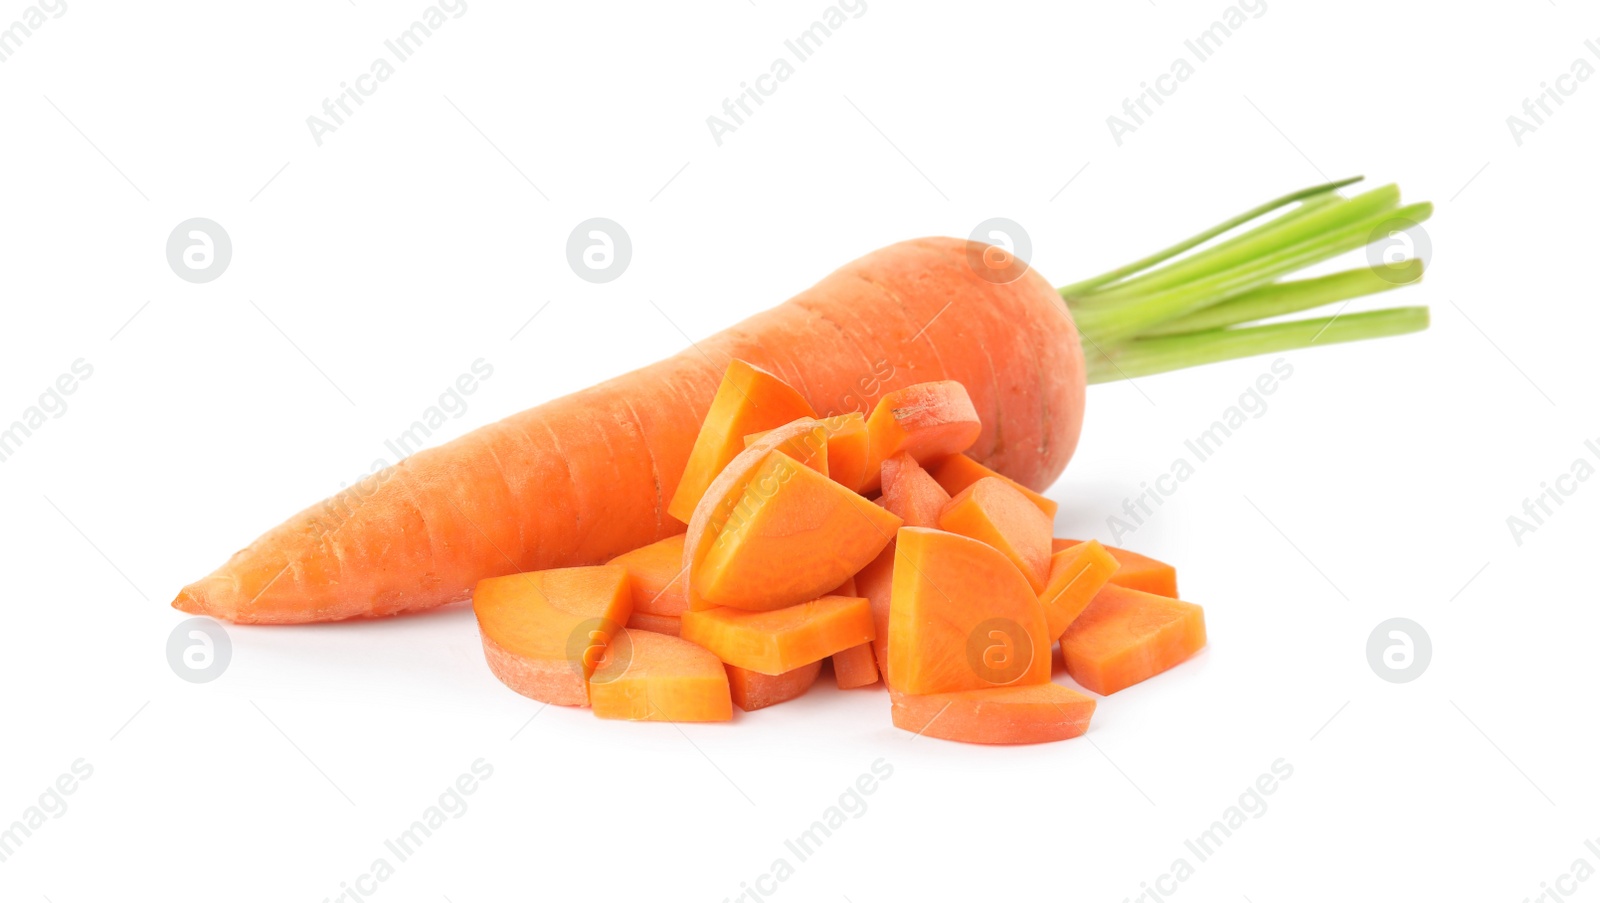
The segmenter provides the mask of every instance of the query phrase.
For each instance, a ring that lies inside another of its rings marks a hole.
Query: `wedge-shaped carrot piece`
[[[588,701],[586,682],[605,647],[630,618],[632,599],[625,569],[609,565],[528,572],[481,580],[473,590],[473,604],[490,670],[506,685],[521,694],[548,703],[583,707]]]
[[[941,511],[938,523],[939,528],[985,542],[1000,551],[1020,569],[1035,593],[1042,592],[1049,574],[1051,549],[1051,521],[1019,491],[998,478],[985,478],[974,483],[953,497]]]
[[[1050,573],[1045,590],[1039,595],[1046,614],[1049,635],[1053,641],[1058,638],[1089,604],[1097,593],[1108,583],[1118,568],[1118,562],[1106,548],[1093,540],[1056,551],[1051,557]]]
[[[853,491],[860,491],[865,481],[869,458],[868,437],[865,417],[858,412],[818,420],[826,438],[826,469],[813,466]],[[768,433],[764,431],[745,436],[745,444],[748,448]],[[785,452],[799,458],[791,448],[785,446]]]
[[[681,621],[679,617],[659,615],[639,612],[634,612],[627,621],[626,627],[630,629],[643,630],[676,637],[681,634]]]
[[[910,454],[902,452],[884,461],[882,465],[882,496],[885,508],[901,518],[906,526],[937,527],[939,515],[951,497],[920,465]]]
[[[1173,566],[1129,550],[1106,546],[1106,550],[1118,561],[1119,567],[1110,580],[1113,584],[1178,599],[1176,571]],[[1054,552],[1080,544],[1081,540],[1056,538],[1051,543]]]
[[[1096,704],[1094,699],[1055,682],[915,696],[891,690],[892,718],[895,726],[920,735],[975,744],[1026,744],[1063,740],[1082,735],[1087,729]]]
[[[965,454],[956,454],[925,465],[932,476],[948,493],[955,495],[982,478],[996,477],[1006,481],[1025,495],[1049,517],[1053,520],[1058,509],[1056,502],[986,467]]]
[[[791,700],[804,694],[815,683],[823,664],[819,660],[779,675],[769,675],[731,665],[725,667],[734,705],[747,712],[756,710]]]
[[[868,642],[835,654],[832,659],[836,683],[839,689],[853,689],[873,685],[879,681],[879,670],[876,662],[872,643]]]
[[[856,574],[855,579],[858,595],[868,598],[874,625],[873,653],[879,672],[886,683],[888,678],[888,647],[895,552],[895,545],[892,541],[874,560]]]
[[[779,450],[796,439],[825,444],[825,435],[818,421],[802,419],[769,431],[729,463],[708,488],[690,521],[684,540],[684,565],[687,570],[689,605],[690,609],[715,607],[696,598],[694,575],[698,566],[730,523],[737,524],[748,518],[749,508],[745,506],[746,492],[757,475],[765,475],[766,483],[757,482],[757,495],[774,492],[773,473],[760,471],[763,465],[779,466],[767,460],[774,456],[791,462],[781,473],[788,474],[799,468],[791,464],[795,459]]]
[[[923,694],[1049,682],[1050,644],[1044,611],[1026,579],[1005,555],[986,543],[957,534],[923,528],[903,528],[897,535],[889,618],[888,681],[890,688],[906,693]]]
[[[691,609],[721,606],[765,612],[815,598],[831,590],[873,559],[887,544],[900,524],[899,518],[814,471],[801,467],[780,452],[770,456],[754,471],[741,500],[702,559],[690,569]]]
[[[1206,644],[1203,609],[1192,603],[1111,584],[1102,589],[1060,639],[1065,668],[1077,683],[1101,695],[1108,695],[1149,678],[1182,663]]]
[[[867,422],[870,455],[869,468],[862,491],[874,491],[880,484],[882,462],[903,451],[919,461],[934,459],[962,452],[976,441],[981,431],[981,423],[965,387],[953,379],[912,385],[881,396]]]
[[[741,360],[733,360],[726,371],[690,453],[683,475],[667,508],[668,515],[687,523],[704,493],[716,477],[744,447],[744,438],[747,434],[772,429],[800,418],[816,416],[809,404],[790,386],[771,374]]]
[[[622,567],[628,572],[634,615],[645,614],[676,617],[688,608],[687,587],[687,573],[684,563],[684,534],[678,534],[613,558],[609,563]]]
[[[700,722],[729,720],[732,716],[729,682],[719,659],[704,649],[684,640],[643,630],[623,629],[608,645],[590,679],[590,701],[596,715],[603,718],[642,721]]]
[[[682,637],[709,649],[725,663],[770,675],[780,675],[873,639],[871,611],[867,599],[831,596],[773,611],[755,612],[726,608],[686,612],[682,619]]]

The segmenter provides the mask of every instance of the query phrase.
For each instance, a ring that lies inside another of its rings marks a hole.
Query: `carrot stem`
[[[1423,274],[1423,262],[1417,258],[1394,264],[1385,264],[1379,269],[1363,267],[1315,278],[1276,283],[1247,292],[1232,299],[1161,324],[1144,332],[1144,337],[1175,335],[1228,327],[1285,315],[1402,287],[1419,281]]]
[[[1305,319],[1282,323],[1209,330],[1187,334],[1137,339],[1111,349],[1089,344],[1085,349],[1089,383],[1103,383],[1233,359],[1288,350],[1404,334],[1424,330],[1430,321],[1427,307],[1401,307],[1348,315]]]

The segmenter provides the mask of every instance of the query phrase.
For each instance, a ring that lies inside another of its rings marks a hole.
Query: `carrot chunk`
[[[868,642],[834,654],[832,660],[837,686],[841,689],[852,689],[876,684],[879,679],[879,672],[874,655],[872,642]]]
[[[727,664],[776,676],[869,641],[874,637],[871,613],[867,599],[830,596],[772,611],[755,612],[726,608],[686,612],[682,619],[682,638],[706,647]]]
[[[1006,481],[1025,495],[1049,517],[1053,520],[1058,509],[1056,502],[986,467],[965,454],[955,454],[926,465],[931,475],[948,493],[955,495],[982,478],[996,477]]]
[[[1051,557],[1050,573],[1045,590],[1039,596],[1045,610],[1049,636],[1057,640],[1110,580],[1120,565],[1110,552],[1095,540],[1056,551]]]
[[[831,590],[873,559],[889,542],[900,523],[899,518],[827,478],[778,453],[769,455],[754,471],[738,504],[730,513],[702,559],[690,565],[691,610],[722,606],[764,612],[816,598]]]
[[[627,628],[653,632],[676,637],[681,634],[681,621],[679,617],[651,614],[636,611],[629,618],[626,624]]]
[[[716,477],[744,447],[744,436],[750,433],[772,429],[800,418],[816,416],[808,403],[790,386],[771,374],[737,358],[727,368],[692,448],[682,477],[667,507],[667,514],[687,523],[700,499]]]
[[[634,615],[645,614],[676,617],[688,608],[686,570],[684,564],[684,534],[678,534],[613,558],[609,563],[622,567],[627,571],[633,600]]]
[[[1199,605],[1112,584],[1103,588],[1061,637],[1062,654],[1068,673],[1082,686],[1106,696],[1181,664],[1206,644],[1203,610]]]
[[[952,533],[908,526],[897,534],[889,617],[888,680],[890,688],[907,693],[922,694],[1049,682],[1050,644],[1043,609],[1023,574],[998,550],[982,542]]]
[[[880,674],[887,684],[888,670],[888,647],[895,550],[896,545],[892,542],[870,563],[855,575],[855,579],[858,595],[868,598],[874,625],[873,653]]]
[[[1106,546],[1106,550],[1118,561],[1119,567],[1110,580],[1114,584],[1172,598],[1178,598],[1175,568],[1171,565],[1129,550]],[[1056,538],[1051,543],[1054,552],[1080,544],[1081,540]]]
[[[937,527],[940,513],[951,497],[908,453],[902,452],[884,461],[882,465],[882,483],[884,506],[891,512],[900,517],[906,526]]]
[[[724,665],[734,705],[747,712],[756,710],[791,700],[804,694],[815,683],[823,663],[819,660],[778,675],[769,675],[731,665]]]
[[[814,467],[851,490],[859,492],[864,484],[869,459],[868,436],[865,417],[858,412],[821,419],[817,421],[824,431],[826,448],[823,456],[827,462],[826,468]],[[745,436],[745,444],[747,448],[766,435],[768,430]],[[792,456],[800,457],[787,448],[783,449]]]
[[[608,645],[590,679],[590,700],[595,714],[601,718],[646,721],[698,722],[730,720],[731,716],[730,684],[720,661],[708,651],[692,643],[677,638],[641,630],[623,629]]]
[[[870,454],[869,468],[862,491],[871,491],[879,487],[881,462],[904,451],[918,460],[929,460],[961,452],[971,446],[981,432],[981,423],[965,387],[952,379],[913,385],[888,393],[881,397],[867,421]]]
[[[1061,740],[1079,736],[1086,731],[1096,704],[1094,699],[1055,682],[923,695],[913,695],[891,690],[892,720],[896,727],[924,736],[978,744],[1026,744]]]
[[[1050,570],[1051,524],[1049,519],[1019,491],[998,478],[984,478],[974,483],[953,497],[940,512],[938,524],[939,528],[984,542],[999,550],[1019,568],[1036,594],[1044,589]]]
[[[625,569],[611,565],[544,570],[480,580],[473,591],[473,603],[489,667],[496,677],[516,692],[547,703],[582,707],[588,703],[587,681],[604,648],[630,617],[632,600]]]

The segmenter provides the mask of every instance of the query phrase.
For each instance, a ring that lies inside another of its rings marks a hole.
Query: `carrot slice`
[[[827,469],[823,472],[853,491],[860,492],[865,481],[869,458],[868,437],[865,417],[857,412],[817,420],[825,431]],[[745,436],[745,444],[747,448],[766,435],[767,430]]]
[[[653,632],[676,637],[681,634],[681,621],[679,617],[644,613],[635,611],[629,618],[626,624],[627,628]]]
[[[1114,584],[1172,598],[1178,598],[1175,568],[1171,565],[1129,550],[1106,546],[1106,550],[1118,561],[1119,567],[1110,580]],[[1081,540],[1056,538],[1051,543],[1054,552],[1080,544]]]
[[[870,457],[862,491],[871,491],[879,487],[881,462],[904,451],[918,460],[929,460],[962,452],[974,443],[981,432],[981,423],[965,387],[954,379],[916,384],[888,393],[881,397],[867,421]]]
[[[868,598],[874,625],[873,652],[880,674],[886,683],[888,678],[888,647],[895,552],[895,545],[892,541],[874,560],[856,574],[855,581],[859,595]]]
[[[646,721],[698,722],[730,720],[731,716],[730,684],[720,661],[708,651],[692,643],[677,638],[641,630],[623,629],[608,645],[590,679],[590,700],[595,714],[601,718]]]
[[[1104,586],[1110,581],[1119,566],[1113,555],[1096,541],[1091,540],[1056,552],[1052,555],[1049,579],[1040,599],[1046,614],[1049,637],[1057,640]]]
[[[613,558],[609,563],[623,567],[628,573],[635,615],[642,614],[677,617],[688,608],[686,569],[684,565],[684,534],[678,534]]]
[[[926,465],[931,475],[948,493],[955,495],[982,478],[996,477],[1006,481],[1025,495],[1049,517],[1053,520],[1058,509],[1057,503],[1025,486],[986,467],[965,454],[956,454]]]
[[[945,530],[985,542],[1000,551],[1020,569],[1036,594],[1044,590],[1050,567],[1051,521],[1018,490],[999,478],[984,478],[974,483],[953,497],[940,512],[938,526]]]
[[[867,599],[829,596],[774,611],[755,612],[726,608],[686,612],[682,619],[682,637],[710,650],[726,663],[770,675],[779,675],[866,642],[873,638],[872,615]]]
[[[632,601],[625,569],[609,565],[536,571],[481,580],[473,590],[473,604],[490,670],[505,684],[520,694],[548,703],[575,706],[587,705],[587,680],[606,645],[629,618]]]
[[[879,672],[873,650],[873,644],[868,642],[834,654],[832,660],[837,685],[839,689],[852,689],[876,684],[879,679]]]
[[[1206,644],[1203,609],[1199,606],[1175,599],[1111,584],[1102,589],[1060,639],[1067,672],[1082,686],[1106,696],[1181,664]]]
[[[901,520],[839,484],[779,454],[770,455],[753,473],[740,501],[703,558],[690,566],[691,609],[724,606],[755,611],[768,611],[816,598],[834,588],[874,558],[892,538]]]
[[[1096,704],[1094,699],[1055,682],[915,696],[891,690],[892,718],[895,726],[920,735],[977,744],[1026,744],[1061,740],[1079,736],[1086,731]]]
[[[756,710],[791,700],[804,694],[815,683],[823,663],[819,660],[778,675],[769,675],[731,665],[724,665],[734,705],[747,712]]]
[[[799,418],[816,416],[808,403],[790,386],[771,374],[736,358],[727,368],[691,450],[683,475],[667,507],[667,514],[687,523],[705,492],[717,476],[744,447],[743,437],[750,433],[775,428]]]
[[[882,465],[882,483],[884,506],[899,517],[907,526],[926,527],[937,527],[940,513],[952,497],[908,453],[902,452],[884,461]]]
[[[1050,643],[1043,609],[1023,574],[999,551],[982,542],[956,534],[923,528],[903,528],[897,535],[889,619],[888,686],[901,692],[923,694],[1049,682]]]

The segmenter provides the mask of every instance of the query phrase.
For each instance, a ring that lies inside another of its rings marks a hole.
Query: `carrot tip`
[[[207,608],[200,596],[190,588],[185,587],[171,603],[172,607],[181,611],[192,614],[207,614]]]

